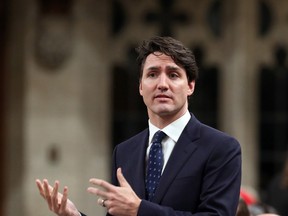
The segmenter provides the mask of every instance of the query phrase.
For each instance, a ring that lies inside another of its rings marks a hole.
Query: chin
[[[175,110],[167,109],[160,109],[158,110],[154,113],[160,116],[166,116],[173,115],[177,112]]]

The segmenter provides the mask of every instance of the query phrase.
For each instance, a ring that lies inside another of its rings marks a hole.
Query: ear
[[[195,86],[195,80],[192,81],[188,83],[187,96],[191,96],[194,92]]]
[[[141,96],[143,96],[142,91],[142,81],[140,79],[139,84],[139,92]]]

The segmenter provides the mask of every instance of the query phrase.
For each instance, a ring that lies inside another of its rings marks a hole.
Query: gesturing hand
[[[68,188],[64,186],[63,194],[59,193],[58,191],[59,185],[59,181],[55,181],[54,188],[50,185],[49,186],[48,180],[44,179],[42,183],[39,179],[36,179],[36,184],[40,193],[40,194],[46,201],[50,210],[59,216],[79,216],[80,214],[76,207],[75,206],[68,198]]]
[[[141,200],[135,193],[129,184],[126,180],[122,173],[121,168],[117,168],[117,178],[119,182],[120,187],[115,186],[103,180],[94,178],[90,179],[90,183],[94,185],[102,187],[103,189],[92,187],[90,187],[86,190],[90,193],[99,196],[98,203],[103,206],[107,208],[109,214],[116,216],[136,216],[141,202]]]

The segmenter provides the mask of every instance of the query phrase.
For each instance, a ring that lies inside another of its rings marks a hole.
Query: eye
[[[175,79],[179,77],[179,74],[175,72],[173,72],[169,74],[169,76],[171,79]]]
[[[150,71],[147,75],[147,77],[154,78],[157,76],[156,72],[151,71],[151,73]]]

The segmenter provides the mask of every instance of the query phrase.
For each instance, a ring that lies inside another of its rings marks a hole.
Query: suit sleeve
[[[138,216],[210,216],[235,216],[239,198],[241,179],[241,149],[239,144],[235,139],[230,137],[231,138],[226,139],[227,145],[221,145],[222,147],[213,149],[208,158],[204,172],[199,200],[199,204],[196,210],[190,212],[172,209],[171,207],[161,205],[161,204],[152,203],[145,200],[142,200],[138,213]],[[183,198],[187,195],[183,194]]]

